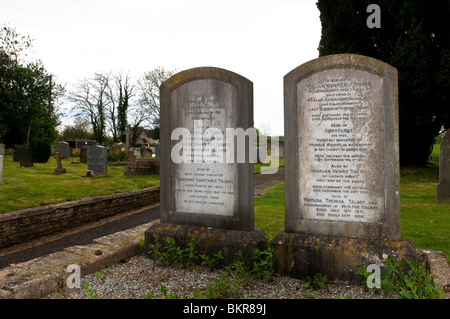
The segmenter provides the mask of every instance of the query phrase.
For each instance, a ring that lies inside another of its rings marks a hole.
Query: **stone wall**
[[[79,226],[121,213],[128,211],[135,210],[159,202],[160,187],[158,186],[136,191],[106,196],[101,196],[85,198],[79,200],[41,207],[37,207],[20,210],[0,215],[0,249],[16,244],[29,241],[44,236],[54,234],[58,232]]]

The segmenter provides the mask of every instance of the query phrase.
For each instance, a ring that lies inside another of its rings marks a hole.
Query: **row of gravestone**
[[[80,152],[80,158],[81,162],[86,163],[88,171],[91,171],[97,175],[107,175],[107,148],[102,146],[92,145],[91,146],[82,148]],[[29,144],[22,145],[19,145],[13,155],[13,160],[19,162],[21,167],[29,167],[33,166],[33,155]],[[71,149],[68,142],[59,142],[58,145],[59,151],[55,153],[55,157],[59,166],[54,171],[59,174],[67,172],[61,167],[61,159],[69,159],[71,155]],[[4,145],[0,143],[0,151],[4,154]],[[2,168],[1,172],[3,173],[3,154],[1,154],[2,158],[1,167]],[[4,175],[0,175],[0,181],[2,181],[1,177]]]
[[[358,265],[376,263],[385,257],[415,259],[415,247],[400,235],[398,110],[397,70],[384,62],[361,55],[342,54],[322,57],[299,66],[284,77],[285,230],[271,240],[277,272],[298,278],[319,272],[333,279],[354,280]],[[145,233],[146,248],[150,244],[163,246],[166,236],[174,237],[180,245],[187,244],[193,235],[199,239],[199,248],[211,253],[221,250],[226,262],[231,262],[239,250],[251,255],[254,248],[261,247],[265,233],[254,227],[253,168],[250,159],[250,146],[241,151],[231,147],[225,150],[234,162],[190,160],[195,151],[216,142],[220,145],[232,146],[239,136],[238,132],[244,132],[253,127],[253,83],[247,79],[227,70],[211,67],[202,67],[182,71],[164,82],[160,88],[161,108],[160,136],[161,150],[160,183],[160,223],[152,226]],[[236,161],[238,151],[245,152],[245,162]],[[228,131],[237,135],[228,140]]]

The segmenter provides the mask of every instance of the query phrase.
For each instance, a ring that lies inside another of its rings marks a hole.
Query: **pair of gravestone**
[[[271,241],[278,273],[299,277],[320,272],[332,279],[353,280],[357,265],[372,263],[388,255],[397,258],[415,259],[415,248],[409,241],[400,237],[397,70],[383,62],[363,56],[344,54],[319,58],[300,66],[285,76],[285,230]],[[236,74],[219,68],[197,68],[181,72],[164,82],[161,88],[161,173],[161,221],[145,231],[146,243],[162,245],[166,236],[175,237],[181,245],[194,236],[200,239],[201,248],[213,254],[221,249],[226,262],[233,261],[238,250],[251,255],[254,248],[260,247],[265,233],[253,226],[253,168],[249,145],[253,145],[250,136],[245,151],[245,162],[237,161],[239,150],[229,146],[239,134],[225,141],[222,133],[245,131],[253,126],[252,82]],[[225,145],[225,157],[235,159],[230,162],[216,161],[210,145]]]

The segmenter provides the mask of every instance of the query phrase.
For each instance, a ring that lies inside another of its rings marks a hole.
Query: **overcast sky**
[[[62,0],[0,0],[0,24],[14,28],[22,35],[28,35],[33,39],[34,51],[33,58],[42,60],[48,71],[55,75],[60,83],[67,84],[67,90],[81,79],[90,77],[96,72],[110,71],[115,72],[121,71],[128,72],[136,78],[158,66],[179,71],[195,67],[210,66],[228,69],[251,80],[254,85],[254,117],[255,127],[269,124],[272,135],[283,135],[283,76],[301,64],[318,57],[317,49],[321,33],[319,13],[314,0],[169,0],[162,1],[148,0],[80,0],[74,1]]]

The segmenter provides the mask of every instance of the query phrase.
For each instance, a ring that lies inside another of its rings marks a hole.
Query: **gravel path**
[[[147,296],[151,295],[153,299],[163,299],[174,293],[180,298],[193,298],[192,294],[195,289],[205,295],[207,284],[212,281],[218,281],[225,270],[216,270],[212,271],[201,267],[185,269],[180,269],[174,266],[165,267],[152,259],[146,258],[141,254],[125,262],[105,268],[104,281],[100,280],[95,273],[81,278],[81,288],[65,288],[57,293],[47,296],[48,299],[86,299],[93,297],[100,299],[141,299]],[[275,277],[274,281],[260,280],[253,280],[250,286],[239,288],[239,294],[231,298],[248,299],[302,299],[306,298],[323,299],[335,299],[339,298],[352,299],[388,299],[398,298],[397,295],[385,296],[383,292],[377,293],[373,290],[366,292],[363,285],[356,285],[345,283],[329,283],[327,288],[313,291],[304,287],[305,281],[284,277]],[[87,292],[83,287],[86,280],[91,290]],[[167,290],[166,294],[161,293],[161,288],[164,284]]]

